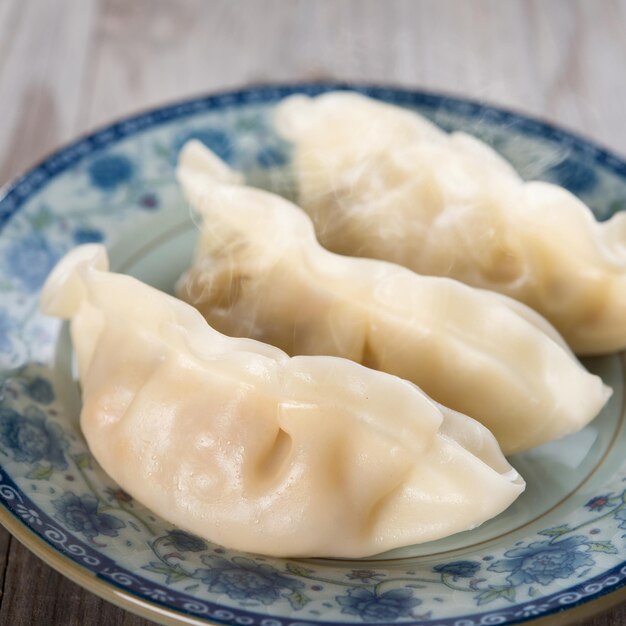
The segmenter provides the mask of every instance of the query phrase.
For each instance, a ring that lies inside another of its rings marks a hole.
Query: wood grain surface
[[[78,135],[121,116],[176,99],[250,83],[334,79],[376,82],[439,90],[492,102],[547,118],[579,132],[626,155],[626,0],[113,0],[0,0],[0,184],[4,183],[60,145]],[[149,623],[97,598],[56,573],[0,529],[0,624],[13,626],[88,625],[95,624],[137,626]],[[625,606],[585,623],[594,626],[626,624]]]

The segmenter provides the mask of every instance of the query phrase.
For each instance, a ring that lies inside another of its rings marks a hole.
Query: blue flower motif
[[[263,168],[277,167],[284,165],[287,161],[287,155],[285,151],[276,146],[264,146],[257,153],[256,158],[258,165]]]
[[[363,621],[382,622],[395,621],[402,617],[412,617],[412,610],[422,602],[413,596],[412,589],[396,589],[378,594],[363,588],[351,588],[346,595],[335,597],[342,609],[342,613],[359,616]]]
[[[282,589],[294,591],[304,587],[303,583],[292,578],[284,575],[270,565],[262,564],[243,557],[233,557],[232,562],[217,556],[206,556],[201,559],[211,569],[198,569],[193,573],[193,578],[199,579],[208,586],[209,591],[216,593],[225,593],[232,599],[249,599],[258,601],[266,605],[272,604],[280,598]]]
[[[10,352],[12,345],[10,337],[15,327],[15,323],[8,315],[5,311],[0,309],[0,352]]]
[[[626,529],[626,509],[620,509],[615,513],[615,517],[619,522],[620,520],[619,528],[622,529]]]
[[[506,559],[495,562],[487,569],[498,572],[512,572],[506,579],[513,587],[525,583],[536,583],[547,585],[558,579],[567,579],[574,575],[581,567],[594,565],[594,561],[587,553],[582,551],[581,546],[587,545],[587,539],[583,536],[575,536],[556,542],[545,541],[532,543],[525,547],[518,548],[505,552]]]
[[[124,155],[118,154],[110,154],[98,158],[89,165],[88,172],[92,185],[106,192],[112,191],[121,185],[130,181],[134,174],[135,168],[131,160]]]
[[[11,409],[5,408],[0,408],[0,442],[12,451],[14,460],[20,462],[34,463],[40,461],[48,461],[52,467],[62,470],[68,467],[64,451],[69,445],[64,438],[62,429],[57,424],[47,421],[43,413],[32,407],[22,415]]]
[[[89,243],[98,243],[103,241],[104,237],[103,233],[98,230],[90,228],[79,228],[74,231],[73,236],[74,242],[78,245]]]
[[[480,568],[481,566],[478,562],[462,560],[434,566],[433,571],[440,573],[443,575],[451,575],[460,578],[473,578]]]
[[[573,193],[580,194],[591,191],[597,183],[598,179],[597,175],[593,168],[572,157],[567,157],[559,163],[551,168],[547,173],[549,178]]]
[[[100,534],[112,537],[118,536],[118,530],[126,525],[123,521],[111,515],[98,512],[98,501],[91,493],[79,497],[72,492],[66,492],[61,498],[51,501],[57,512],[55,517],[73,531],[83,533],[88,539],[93,539]]]
[[[175,143],[175,158],[178,158],[178,154],[185,143],[193,139],[198,140],[211,150],[224,161],[228,162],[234,157],[234,143],[232,137],[226,132],[222,130],[213,128],[202,128],[193,130],[178,137]]]
[[[36,402],[46,405],[51,403],[54,399],[55,395],[52,386],[49,381],[42,377],[37,376],[26,384],[24,388],[26,395]]]
[[[5,252],[5,259],[11,273],[28,291],[35,291],[40,288],[57,261],[58,256],[49,246],[45,239],[41,235],[30,233],[24,237],[14,242]]]
[[[176,529],[167,532],[167,536],[174,549],[180,552],[199,552],[205,550],[207,547],[206,543],[201,539],[184,531]]]

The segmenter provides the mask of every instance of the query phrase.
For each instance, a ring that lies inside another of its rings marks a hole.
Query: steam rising
[[[584,371],[549,324],[525,306],[496,294],[473,289],[448,279],[419,276],[399,266],[379,261],[339,256],[323,249],[317,242],[311,220],[299,208],[275,194],[238,184],[229,171],[216,170],[209,160],[203,172],[201,162],[191,158],[189,167],[183,152],[178,173],[185,195],[204,220],[195,262],[179,283],[179,295],[197,307],[212,327],[229,335],[256,338],[294,355],[329,355],[343,357],[412,381],[439,402],[482,421],[494,432],[509,453],[575,430],[592,418],[608,396],[600,380]],[[569,380],[578,392],[563,400],[563,380]],[[586,400],[578,397],[585,388]]]
[[[597,354],[626,348],[626,217],[620,214],[600,225],[586,206],[563,188],[544,182],[524,182],[512,166],[486,144],[463,132],[446,133],[416,113],[349,92],[333,92],[313,98],[293,96],[277,106],[276,121],[278,132],[295,145],[294,166],[299,186],[299,203],[313,219],[319,241],[328,249],[341,254],[375,258],[401,264],[421,274],[451,277],[473,286],[500,292],[531,306],[553,323],[578,354]]]

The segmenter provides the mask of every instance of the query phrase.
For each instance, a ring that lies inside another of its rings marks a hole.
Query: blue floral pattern
[[[184,531],[177,529],[171,529],[166,536],[174,549],[180,552],[200,552],[207,549],[207,544],[201,539]]]
[[[619,524],[619,528],[625,530],[626,530],[626,508],[623,508],[616,512],[615,517],[620,523]]]
[[[135,171],[135,167],[132,161],[126,156],[122,154],[109,154],[98,158],[89,165],[88,172],[91,184],[95,187],[105,192],[109,192],[128,182],[133,178]]]
[[[377,594],[364,588],[355,588],[348,590],[347,594],[336,597],[343,614],[356,615],[364,621],[384,623],[393,622],[403,617],[411,617],[413,609],[421,604],[421,600],[415,597],[410,589],[396,589]]]
[[[98,243],[104,241],[104,236],[102,232],[98,230],[93,228],[82,227],[75,230],[73,234],[73,239],[76,245],[79,245],[89,243]]]
[[[473,578],[481,567],[480,563],[473,561],[456,561],[437,565],[433,567],[433,571],[438,573],[452,576],[458,578]]]
[[[51,501],[57,513],[55,517],[72,531],[81,533],[92,540],[99,535],[114,537],[118,536],[118,531],[126,525],[123,521],[107,513],[99,512],[99,502],[96,497],[90,494],[78,496],[72,492],[67,492],[61,498]]]
[[[513,587],[528,583],[538,583],[542,585],[547,585],[558,579],[566,579],[571,577],[582,568],[594,565],[594,561],[587,552],[588,548],[588,539],[583,536],[576,536],[554,542],[550,541],[534,542],[526,546],[504,552],[505,559],[497,561],[490,565],[488,569],[496,572],[512,572],[506,579]]]
[[[64,454],[68,444],[59,425],[48,421],[43,413],[33,406],[22,415],[9,408],[0,408],[0,443],[12,452],[15,461],[26,463],[47,462],[54,468],[62,470],[67,468],[67,461]]]
[[[67,399],[68,383],[56,399],[48,367],[59,327],[37,314],[37,291],[59,255],[77,242],[114,241],[121,228],[159,220],[161,211],[181,200],[173,181],[172,166],[178,147],[193,134],[236,167],[250,172],[251,179],[272,188],[288,178],[291,153],[272,130],[267,104],[239,95],[188,103],[119,124],[58,153],[15,185],[0,201],[0,344],[0,356],[8,365],[0,373],[0,499],[4,507],[57,550],[137,599],[171,606],[200,620],[258,625],[269,618],[281,626],[294,623],[452,624],[461,614],[468,625],[514,621],[549,614],[608,591],[626,581],[623,554],[626,549],[626,497],[623,484],[624,466],[594,492],[588,487],[571,498],[572,508],[561,524],[532,534],[524,529],[488,548],[477,547],[439,562],[428,559],[340,563],[272,559],[238,554],[170,526],[147,510],[104,475],[85,447],[77,426],[77,408]],[[626,164],[579,139],[567,137],[568,158],[544,174],[596,203],[595,213],[603,219],[626,206]],[[432,96],[380,91],[376,95],[415,105],[450,128],[468,128],[478,118],[490,128],[507,128],[494,140],[500,150],[510,149],[510,139],[560,146],[561,132],[489,107]],[[257,91],[270,101],[286,90]],[[143,132],[127,142],[118,141],[139,129]]]
[[[290,157],[290,146],[285,142],[277,137],[271,125],[265,117],[254,116],[242,119],[236,130],[236,134],[228,132],[222,128],[206,127],[194,128],[176,136],[170,154],[170,161],[174,163],[183,145],[188,141],[194,139],[200,141],[226,162],[264,169],[279,168],[287,165]],[[242,141],[241,137],[247,137],[250,141]],[[246,144],[242,150],[241,143]]]
[[[304,584],[296,579],[283,575],[272,566],[256,562],[250,558],[236,557],[230,561],[217,556],[202,557],[202,561],[210,568],[200,568],[195,571],[192,577],[201,580],[213,593],[223,593],[234,599],[249,599],[258,601],[263,604],[269,605],[277,601],[284,591],[296,591],[304,588]]]
[[[5,260],[12,274],[28,291],[33,292],[40,288],[57,261],[59,256],[42,236],[36,233],[30,233],[24,237],[14,242],[5,252]]]
[[[211,150],[223,160],[227,162],[232,161],[235,141],[232,135],[221,129],[206,127],[191,130],[177,137],[175,141],[173,155],[174,161],[183,145],[188,141],[194,139],[202,143]]]

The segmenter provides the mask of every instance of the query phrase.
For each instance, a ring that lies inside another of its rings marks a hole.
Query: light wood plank
[[[0,45],[3,53],[0,75],[0,101],[3,105],[0,120],[0,185],[13,177],[60,143],[68,141],[76,132],[75,121],[82,91],[86,62],[89,57],[91,34],[96,20],[98,0],[55,0],[30,0],[19,4],[19,27],[13,26],[9,9],[3,9],[3,14],[9,15],[4,24],[0,23]]]
[[[532,0],[526,1],[466,0],[291,0],[287,9],[283,0],[260,0],[244,4],[222,0],[184,0],[174,3],[164,0],[105,0],[100,24],[93,75],[94,86],[89,103],[81,112],[81,126],[89,127],[162,102],[219,89],[255,82],[331,79],[382,82],[448,91],[524,110],[581,129],[618,150],[626,141],[626,131],[618,130],[626,84],[615,80],[615,61],[626,54],[623,13],[626,5],[622,0]]]
[[[6,56],[6,52],[10,47],[15,34],[20,27],[21,17],[23,13],[23,4],[18,0],[6,0],[0,4],[0,34],[3,34],[0,38],[0,73],[5,63]]]

